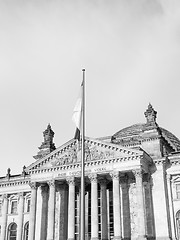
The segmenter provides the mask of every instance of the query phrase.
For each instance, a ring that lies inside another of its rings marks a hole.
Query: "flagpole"
[[[84,171],[85,149],[85,69],[82,69],[83,74],[82,89],[82,126],[82,143],[81,160],[81,201],[80,218],[80,240],[85,240],[85,186]]]

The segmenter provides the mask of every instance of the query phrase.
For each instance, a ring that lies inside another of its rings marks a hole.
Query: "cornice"
[[[162,165],[167,163],[168,161],[168,159],[166,158],[160,158],[158,159],[153,159],[153,162],[157,165]]]
[[[19,180],[11,181],[5,180],[7,181],[0,182],[0,187],[10,187],[22,185],[29,185],[30,181],[30,179],[25,179],[27,180]]]

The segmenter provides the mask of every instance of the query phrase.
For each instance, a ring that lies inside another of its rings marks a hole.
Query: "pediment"
[[[179,183],[180,181],[180,175],[177,176],[172,179],[172,181],[175,183]]]
[[[126,148],[121,146],[94,139],[88,138],[86,136],[85,143],[85,162],[99,160],[117,158],[130,158],[138,155],[139,156],[143,154],[143,151]],[[35,169],[41,169],[72,164],[77,164],[75,163],[81,162],[81,147],[79,143],[75,140],[73,139],[71,140],[49,154],[43,158],[37,161],[32,164],[25,170],[29,171]]]

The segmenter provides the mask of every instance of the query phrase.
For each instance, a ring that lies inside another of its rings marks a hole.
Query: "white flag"
[[[82,112],[82,98],[78,98],[78,99],[75,106],[73,113],[72,119],[78,129],[81,130],[81,126]]]

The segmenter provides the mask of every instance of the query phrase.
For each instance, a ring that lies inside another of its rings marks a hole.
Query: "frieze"
[[[54,156],[52,160],[51,159],[51,164],[53,167],[58,166],[66,165],[76,163],[81,161],[81,150],[77,145],[73,145],[70,149],[58,156]],[[115,153],[112,151],[104,150],[106,151],[101,150],[101,149],[94,146],[93,147],[86,143],[85,146],[85,162],[91,161],[94,160],[99,160],[111,158],[115,157]]]

